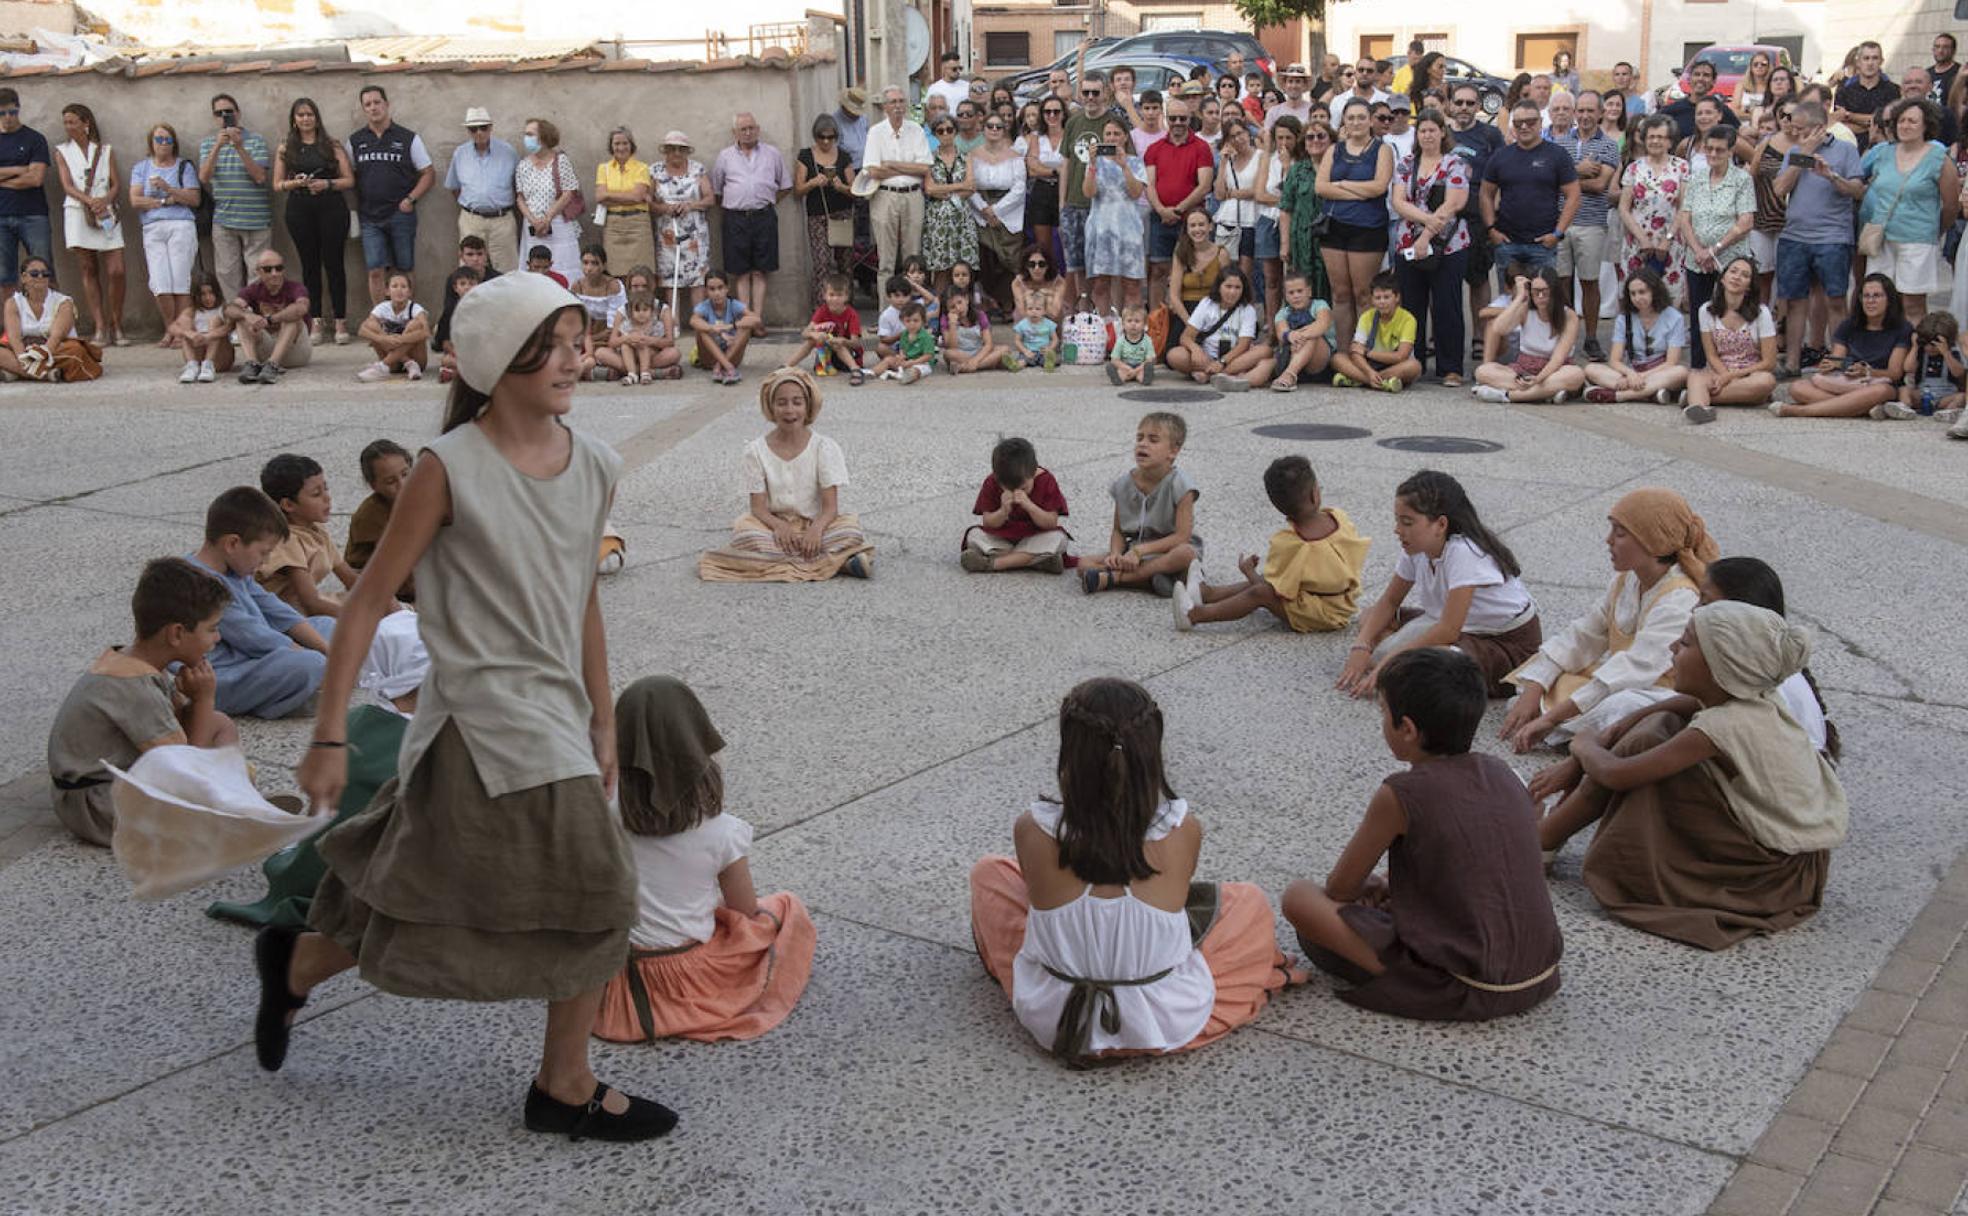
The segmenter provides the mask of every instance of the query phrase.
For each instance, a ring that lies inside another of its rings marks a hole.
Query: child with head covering
[[[1808,918],[1821,906],[1830,850],[1845,838],[1848,805],[1834,770],[1787,708],[1777,689],[1809,660],[1809,634],[1767,609],[1734,600],[1697,607],[1673,654],[1674,696],[1622,730],[1610,747],[1582,732],[1570,744],[1585,779],[1540,825],[1541,847],[1551,851],[1595,819],[1600,825],[1583,863],[1585,885],[1613,917],[1637,928],[1711,950],[1721,950],[1752,934],[1776,932]]]
[[[745,820],[723,812],[723,775],[714,757],[725,745],[693,691],[680,680],[667,676],[641,678],[622,693],[615,707],[621,766],[620,811],[638,872],[638,922],[630,934],[630,957],[626,968],[607,984],[593,1030],[599,1038],[629,1043],[675,1036],[704,1042],[754,1039],[778,1025],[792,1011],[810,976],[816,941],[815,927],[803,904],[790,892],[756,897],[747,857],[754,830]]]
[[[1702,520],[1678,493],[1664,488],[1643,488],[1628,493],[1611,508],[1606,542],[1614,576],[1603,600],[1542,644],[1537,654],[1506,678],[1521,690],[1503,722],[1502,735],[1521,753],[1543,743],[1562,746],[1572,735],[1599,732],[1651,701],[1668,696],[1669,648],[1683,630],[1699,596],[1699,583],[1708,562],[1720,555]]]
[[[366,807],[380,787],[396,775],[398,753],[431,661],[418,633],[416,613],[402,610],[380,621],[361,675],[360,684],[376,701],[355,706],[347,715],[349,778],[338,804],[336,822]],[[268,882],[267,894],[252,903],[215,902],[207,908],[208,915],[256,926],[306,927],[313,894],[326,868],[314,844],[317,834],[275,853],[261,865]]]

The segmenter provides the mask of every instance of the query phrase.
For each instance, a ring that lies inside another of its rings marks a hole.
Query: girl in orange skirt
[[[620,810],[638,873],[638,923],[630,932],[630,962],[606,985],[593,1034],[610,1041],[637,1042],[675,1036],[700,1041],[755,1039],[779,1024],[792,1010],[810,976],[816,941],[814,924],[798,898],[788,892],[757,898],[746,856],[753,828],[738,816],[722,813],[723,778],[713,755],[725,746],[693,691],[674,677],[647,677],[626,688],[616,705],[621,771]]]
[[[1255,1018],[1273,992],[1306,978],[1289,967],[1275,943],[1272,908],[1262,891],[1249,883],[1192,883],[1202,839],[1202,826],[1168,786],[1162,763],[1163,716],[1142,687],[1122,679],[1094,679],[1077,686],[1061,705],[1058,774],[1063,797],[1037,803],[1014,824],[1017,858],[986,857],[970,876],[974,936],[984,967],[1006,989],[1020,1022],[1061,1061],[1078,1068],[1102,1056],[1182,1051],[1202,1046]]]

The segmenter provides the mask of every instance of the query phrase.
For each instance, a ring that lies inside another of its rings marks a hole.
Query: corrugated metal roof
[[[398,36],[348,39],[346,44],[351,59],[362,62],[383,63],[465,61],[470,62],[601,57],[592,40],[534,40],[507,37]]]

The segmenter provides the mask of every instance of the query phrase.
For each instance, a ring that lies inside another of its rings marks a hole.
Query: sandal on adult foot
[[[292,1014],[306,1004],[306,998],[292,995],[288,979],[294,949],[301,930],[288,927],[267,927],[260,931],[254,941],[254,960],[260,983],[260,997],[255,1027],[255,1044],[258,1063],[268,1072],[280,1070],[288,1049]]]
[[[565,1135],[574,1142],[584,1139],[624,1143],[644,1141],[664,1136],[675,1127],[679,1118],[676,1112],[657,1102],[626,1095],[629,1107],[620,1114],[608,1111],[602,1104],[608,1088],[598,1083],[591,1098],[584,1104],[561,1103],[535,1085],[530,1086],[524,1108],[524,1124],[529,1131]]]

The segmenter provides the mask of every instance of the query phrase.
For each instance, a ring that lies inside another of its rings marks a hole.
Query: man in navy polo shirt
[[[359,98],[367,123],[350,134],[345,144],[355,173],[361,237],[372,305],[385,299],[387,276],[393,271],[412,272],[417,226],[416,203],[436,182],[433,162],[418,134],[394,123],[385,89],[373,83],[360,90]]]
[[[21,122],[20,99],[12,87],[0,87],[0,297],[11,295],[17,286],[19,249],[23,244],[31,255],[46,259],[52,257],[50,217],[44,186],[50,158],[46,137]]]
[[[1542,138],[1540,110],[1534,103],[1521,100],[1509,116],[1514,142],[1497,149],[1485,166],[1480,203],[1493,250],[1493,265],[1499,269],[1515,261],[1535,267],[1556,267],[1556,248],[1564,238],[1581,204],[1577,169],[1570,155],[1561,147]]]

